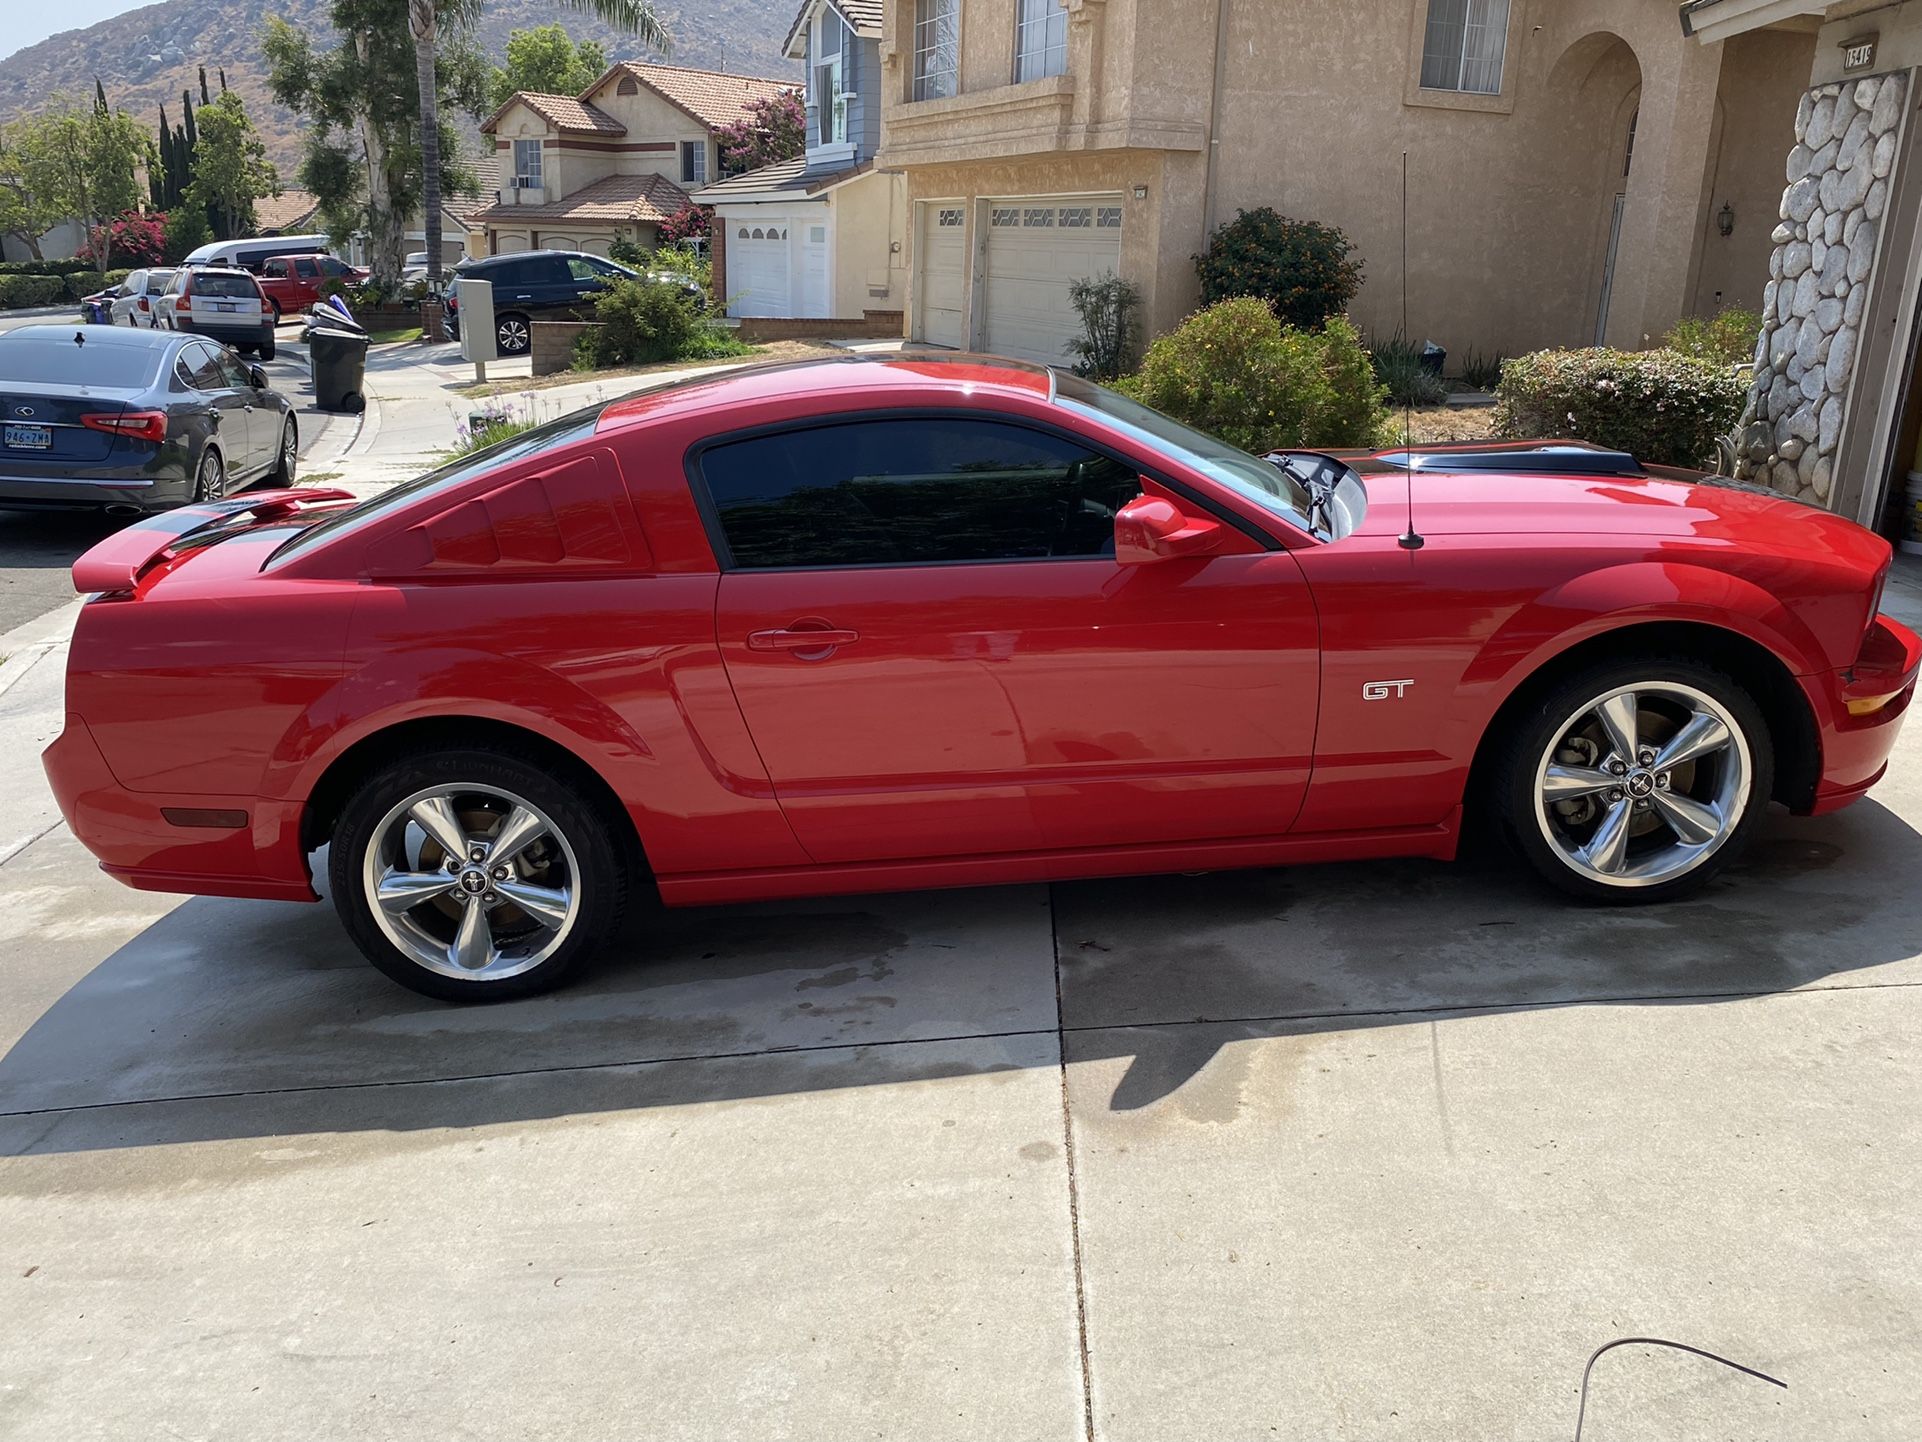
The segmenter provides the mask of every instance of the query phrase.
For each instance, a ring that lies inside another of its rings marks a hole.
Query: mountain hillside
[[[99,77],[112,104],[151,124],[165,103],[171,122],[179,123],[181,90],[198,86],[198,67],[206,65],[211,88],[223,66],[230,86],[243,96],[285,184],[293,186],[300,153],[299,118],[269,101],[259,35],[266,16],[276,13],[315,36],[320,46],[332,44],[328,0],[162,0],[85,29],[60,33],[0,61],[0,119],[41,109],[59,91],[86,100]],[[674,64],[799,80],[799,69],[778,52],[800,0],[669,0],[659,6],[675,40]],[[479,45],[494,63],[501,63],[509,31],[558,20],[578,39],[599,39],[615,59],[635,55],[635,46],[608,27],[553,0],[486,0]],[[472,138],[473,125],[460,127]]]

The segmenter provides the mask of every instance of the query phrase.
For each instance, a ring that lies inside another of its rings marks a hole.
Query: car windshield
[[[255,298],[257,294],[256,281],[249,275],[200,272],[193,278],[191,288],[193,294],[219,298]]]
[[[269,559],[270,564],[320,542],[350,532],[387,511],[433,493],[457,487],[472,478],[549,449],[592,434],[605,407],[603,402],[527,430],[471,454],[460,456],[434,471],[394,486],[345,510],[329,514],[326,519],[289,538]]]
[[[15,333],[0,336],[0,384],[25,383],[132,389],[148,387],[157,374],[163,347],[75,343],[74,333],[63,330],[52,336]]]
[[[1056,400],[1066,408],[1115,427],[1151,449],[1172,453],[1180,462],[1234,490],[1306,532],[1317,534],[1311,519],[1312,494],[1301,480],[1286,470],[1185,425],[1116,392],[1071,374],[1056,372]]]

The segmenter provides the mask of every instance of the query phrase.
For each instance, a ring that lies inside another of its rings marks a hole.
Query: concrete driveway
[[[1543,1438],[1570,1434],[1583,1361],[1612,1337],[1649,1334],[1710,1348],[1788,1381],[1786,1392],[1684,1355],[1623,1348],[1597,1364],[1586,1438],[1910,1438],[1922,1433],[1922,1053],[1922,726],[1873,800],[1823,821],[1777,820],[1746,865],[1697,902],[1648,912],[1583,911],[1549,899],[1501,862],[1385,864],[872,898],[639,916],[621,955],[562,996],[455,1010],[401,992],[364,965],[324,908],[141,896],[104,881],[61,826],[23,837],[0,874],[14,941],[0,998],[0,1435],[827,1438]],[[24,758],[45,713],[57,647],[0,695],[8,816],[35,819]]]

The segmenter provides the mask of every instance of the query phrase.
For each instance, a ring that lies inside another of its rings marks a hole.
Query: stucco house
[[[492,139],[502,175],[496,197],[469,216],[471,254],[486,255],[536,248],[578,249],[602,255],[620,234],[650,245],[661,223],[687,207],[690,195],[717,173],[716,130],[746,117],[749,103],[793,89],[791,82],[623,60],[577,97],[518,91],[480,127]]]
[[[1408,327],[1459,355],[1659,336],[1679,317],[1736,302],[1759,306],[1797,102],[1817,41],[1810,27],[1761,28],[1707,47],[1684,35],[1675,0],[1364,0],[1339,6],[1270,0],[886,0],[882,22],[883,144],[878,163],[905,172],[911,206],[909,334],[926,340],[1053,360],[1079,324],[1066,298],[1070,281],[1112,269],[1139,285],[1150,330],[1165,330],[1197,302],[1193,259],[1213,227],[1256,205],[1340,226],[1356,243],[1368,277],[1353,309],[1365,330],[1386,337],[1401,323],[1401,155],[1408,153]]]
[[[807,144],[804,156],[724,179],[695,192],[695,201],[716,207],[714,250],[718,288],[727,296],[730,315],[856,318],[871,310],[899,311],[905,290],[905,181],[875,168],[882,114],[882,0],[805,0],[789,31],[785,53],[807,67]]]

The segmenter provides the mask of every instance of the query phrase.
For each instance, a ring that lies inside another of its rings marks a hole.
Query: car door
[[[232,355],[225,348],[209,341],[195,341],[185,349],[184,357],[192,385],[212,410],[213,430],[230,484],[250,473],[255,464],[255,447],[251,432],[253,413],[251,388],[243,393],[233,385],[233,374],[226,362]]]
[[[240,401],[238,409],[246,430],[247,442],[245,469],[249,475],[263,471],[277,456],[279,413],[266,402],[253,382],[250,364],[229,347],[212,344],[226,388]]]
[[[1114,513],[1143,490],[1137,467],[1070,433],[1010,417],[950,413],[805,426],[707,446],[694,465],[724,572],[717,595],[718,640],[736,697],[796,837],[818,863],[835,863],[1137,845],[1286,833],[1300,807],[1310,774],[1318,696],[1317,623],[1299,566],[1290,555],[1226,526],[1218,553],[1148,565],[1120,565],[1114,557]]]

